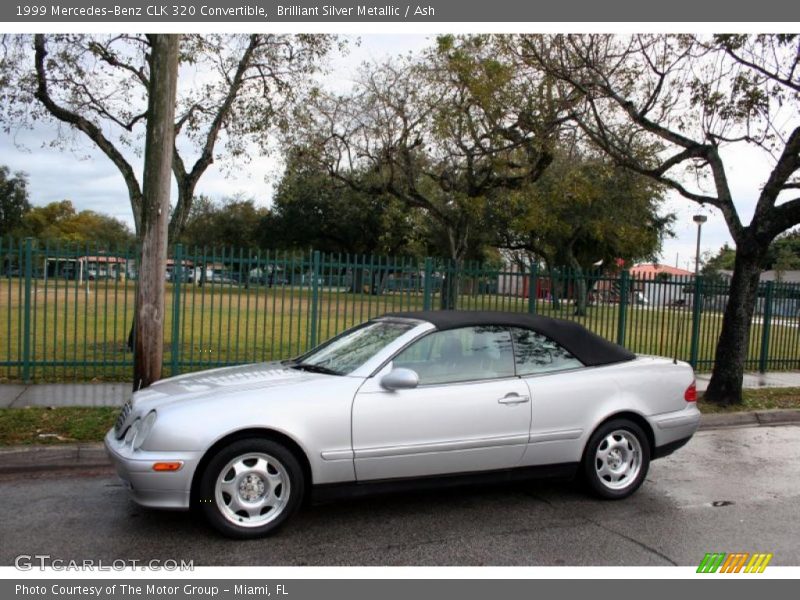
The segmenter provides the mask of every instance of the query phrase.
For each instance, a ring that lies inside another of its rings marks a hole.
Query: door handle
[[[505,404],[518,404],[528,402],[530,401],[530,397],[527,395],[520,395],[516,393],[510,393],[505,396],[498,399],[498,403]]]

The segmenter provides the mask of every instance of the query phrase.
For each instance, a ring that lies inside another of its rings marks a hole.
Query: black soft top
[[[597,366],[632,360],[636,357],[632,352],[591,332],[578,323],[554,318],[517,313],[494,311],[474,311],[438,310],[433,311],[398,312],[385,314],[383,317],[414,319],[430,322],[439,330],[446,330],[464,327],[485,326],[494,326],[517,327],[530,329],[551,339],[563,347],[584,364],[588,366]]]

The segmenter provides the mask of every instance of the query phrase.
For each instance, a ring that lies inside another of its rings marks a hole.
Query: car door
[[[515,376],[510,333],[505,327],[468,327],[427,334],[402,351],[375,376],[367,380],[354,399],[352,418],[352,436],[356,476],[359,481],[503,469],[519,466],[528,438],[531,413],[528,389],[525,383]],[[417,388],[389,391],[380,386],[381,377],[398,367],[413,369],[420,376]]]

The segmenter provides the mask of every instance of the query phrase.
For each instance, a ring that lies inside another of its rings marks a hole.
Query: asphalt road
[[[800,565],[800,427],[783,426],[702,431],[677,454],[653,463],[647,482],[634,497],[617,503],[589,499],[568,483],[532,483],[375,497],[306,507],[278,534],[268,539],[240,542],[221,538],[190,514],[153,511],[137,508],[109,470],[9,475],[0,477],[0,565],[11,565],[18,554],[47,554],[61,560],[176,559],[192,560],[197,565],[697,565],[706,552],[773,552],[773,565]]]

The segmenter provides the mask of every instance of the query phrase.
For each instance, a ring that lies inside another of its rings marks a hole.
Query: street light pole
[[[695,258],[695,277],[698,277],[699,273],[700,255],[701,229],[703,224],[708,220],[706,215],[699,214],[693,216],[693,220],[697,225],[696,257]]]

